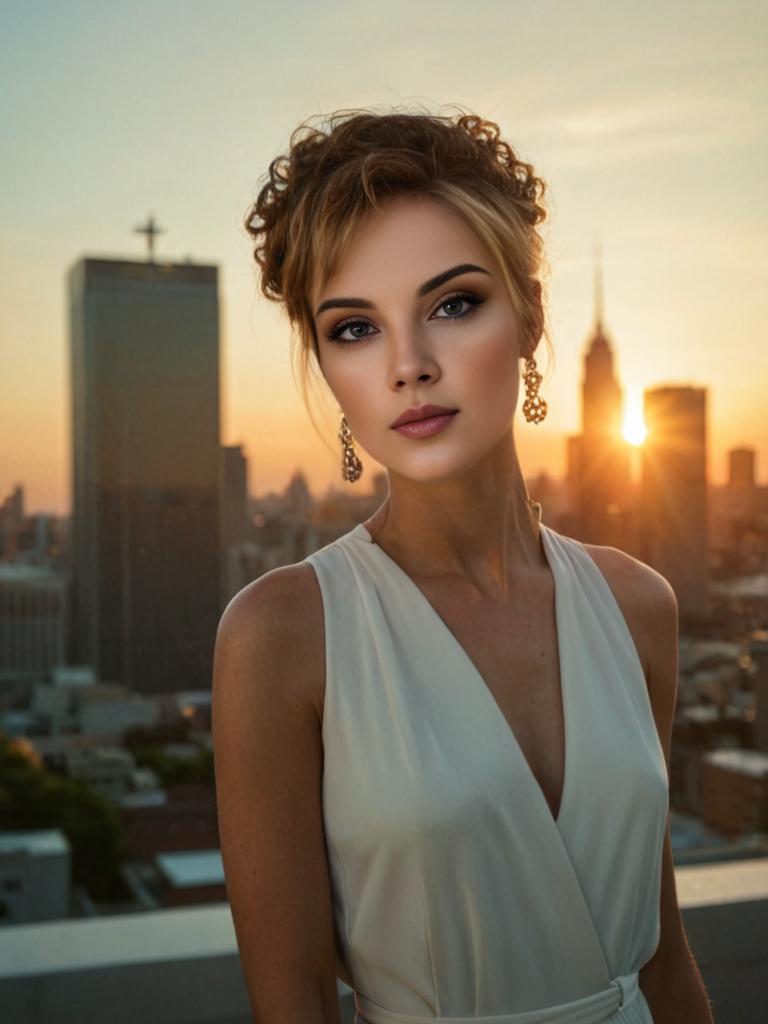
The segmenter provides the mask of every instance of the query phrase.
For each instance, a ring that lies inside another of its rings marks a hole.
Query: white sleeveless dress
[[[556,821],[502,712],[471,659],[415,582],[373,539],[363,523],[307,557],[319,580],[325,616],[326,676],[322,733],[324,746],[323,809],[337,940],[355,990],[356,1024],[555,1024],[652,1024],[653,1016],[638,984],[638,971],[655,952],[659,941],[661,860],[668,813],[668,776],[639,657],[625,619],[602,572],[582,544],[540,524],[543,550],[553,575],[565,729],[565,782]]]

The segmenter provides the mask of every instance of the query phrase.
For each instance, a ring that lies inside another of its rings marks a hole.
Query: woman
[[[339,406],[343,476],[353,483],[364,471],[354,440],[387,469],[388,495],[371,518],[296,564],[272,570],[245,587],[226,607],[217,634],[213,697],[214,735],[222,853],[242,963],[256,1019],[265,1024],[338,1022],[336,976],[353,986],[360,1024],[598,1022],[711,1022],[705,990],[687,944],[677,904],[667,822],[669,753],[677,671],[677,604],[668,582],[648,566],[613,548],[582,544],[542,524],[540,505],[530,499],[516,452],[513,425],[524,359],[525,419],[537,423],[547,414],[534,353],[546,332],[541,282],[544,183],[498,134],[498,126],[475,116],[341,111],[330,117],[327,131],[296,129],[288,155],[277,159],[247,218],[265,296],[282,303],[301,342],[302,385],[312,357]]]

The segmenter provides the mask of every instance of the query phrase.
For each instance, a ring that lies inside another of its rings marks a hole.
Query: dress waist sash
[[[430,1022],[437,1024],[597,1024],[634,1000],[639,990],[638,971],[611,979],[607,988],[571,1002],[523,1012],[465,1017],[432,1017],[400,1013],[384,1008],[355,991],[356,1024],[426,1024]]]

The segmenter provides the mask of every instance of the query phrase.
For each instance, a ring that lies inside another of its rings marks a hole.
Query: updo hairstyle
[[[496,258],[523,331],[521,353],[530,356],[543,334],[551,356],[552,346],[545,315],[543,243],[537,226],[547,217],[542,201],[547,185],[499,134],[498,124],[464,111],[452,116],[415,112],[378,112],[368,109],[341,109],[329,115],[324,129],[304,121],[291,134],[288,152],[273,158],[257,196],[245,216],[245,228],[255,244],[252,255],[260,271],[260,290],[267,299],[281,304],[300,343],[291,352],[295,380],[297,354],[301,395],[314,426],[308,391],[311,361],[322,372],[310,298],[315,281],[322,288],[342,263],[359,226],[372,212],[380,210],[389,198],[405,194],[421,194],[440,200],[465,220]],[[541,307],[531,285],[534,280],[542,281]]]

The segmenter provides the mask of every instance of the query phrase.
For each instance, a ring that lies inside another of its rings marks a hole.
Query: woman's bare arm
[[[678,903],[668,816],[663,850],[660,905],[660,938],[656,951],[640,972],[640,985],[657,1024],[672,1024],[684,1019],[692,1024],[713,1024],[712,1010],[704,982],[688,940]],[[654,716],[667,767],[667,774],[671,777],[670,757],[674,715],[677,700],[679,659],[679,608],[674,591],[666,579],[650,567],[645,566],[645,588],[635,590],[636,598],[646,595],[640,611],[648,652],[646,677]]]
[[[212,723],[220,841],[227,888],[244,974],[255,1019],[261,1024],[340,1024],[336,982],[337,966],[330,883],[322,817],[322,747],[320,721],[311,693],[324,664],[321,598],[310,567],[298,565],[271,570],[238,593],[225,609],[217,630],[213,670]]]
[[[679,613],[676,595],[666,578],[651,567],[621,550],[605,546],[585,545],[604,573],[625,617],[643,667],[654,717],[669,777],[674,713],[677,699],[679,648]],[[660,936],[656,951],[639,972],[639,983],[655,1021],[662,1024],[684,1020],[693,1024],[712,1024],[712,1014],[703,980],[689,945],[678,903],[668,815],[663,846],[660,901]]]

